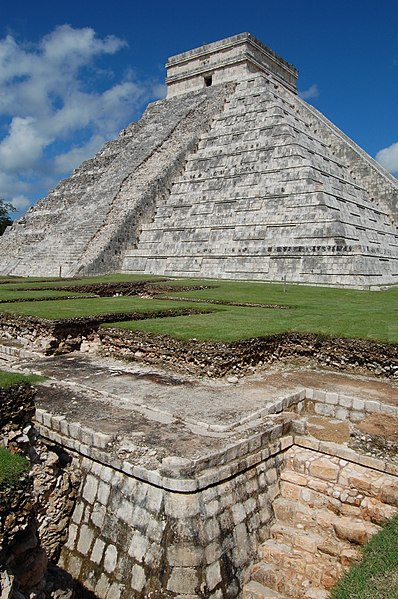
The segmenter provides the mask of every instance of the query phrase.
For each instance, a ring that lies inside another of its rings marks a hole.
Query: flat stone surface
[[[118,456],[149,468],[158,468],[163,459],[172,456],[194,460],[231,446],[273,425],[280,416],[268,415],[268,410],[284,398],[306,388],[344,394],[356,398],[381,401],[393,405],[398,405],[398,386],[386,380],[316,370],[280,366],[239,379],[239,383],[204,378],[200,379],[136,363],[127,363],[113,359],[76,353],[65,356],[38,358],[19,363],[19,367],[42,373],[50,378],[43,384],[38,386],[37,406],[53,414],[65,417],[68,423],[77,422],[81,425],[112,436],[116,441]],[[314,418],[309,420],[311,434],[323,438],[338,436],[343,443],[348,440],[348,428],[334,419]]]

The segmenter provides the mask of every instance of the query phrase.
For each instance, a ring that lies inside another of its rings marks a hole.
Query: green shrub
[[[3,447],[0,447],[0,489],[9,488],[16,486],[21,477],[28,472],[30,467],[27,459],[23,456],[19,454],[14,454]]]

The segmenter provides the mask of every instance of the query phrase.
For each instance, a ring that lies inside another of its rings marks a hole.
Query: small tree
[[[0,235],[2,235],[7,226],[12,225],[12,220],[9,214],[16,211],[15,207],[11,204],[6,202],[2,199],[0,199]]]

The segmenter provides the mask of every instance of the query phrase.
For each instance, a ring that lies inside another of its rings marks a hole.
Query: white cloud
[[[55,172],[70,172],[74,168],[85,160],[93,156],[102,146],[106,140],[103,136],[98,135],[94,135],[87,143],[79,147],[73,147],[68,151],[62,154],[57,155],[54,160],[54,168]]]
[[[12,197],[10,203],[15,207],[17,211],[23,211],[27,209],[31,204],[31,202],[26,196],[22,195],[17,195],[13,197]]]
[[[0,144],[0,163],[2,168],[12,172],[17,172],[22,168],[31,168],[41,158],[43,149],[53,140],[41,132],[37,119],[30,117],[17,117],[12,118],[9,128],[9,133]]]
[[[126,42],[114,36],[99,38],[92,28],[75,29],[68,25],[63,25],[56,28],[34,45],[21,44],[10,35],[0,41],[0,196],[23,207],[20,198],[27,198],[56,184],[60,175],[64,175],[94,153],[108,139],[112,138],[135,117],[138,109],[146,100],[159,98],[157,84],[150,81],[136,83],[130,71],[122,80],[112,81],[113,73],[96,68],[98,60],[105,55],[113,55],[126,46]]]
[[[398,174],[398,141],[389,146],[379,151],[376,155],[376,159],[385,169],[394,174]]]
[[[312,84],[310,87],[305,90],[299,91],[299,96],[303,99],[305,100],[312,99],[319,97],[319,90],[317,84]]]

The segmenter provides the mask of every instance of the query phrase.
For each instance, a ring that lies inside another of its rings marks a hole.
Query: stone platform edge
[[[266,410],[262,409],[248,417],[240,420],[236,430],[247,431],[254,426],[263,426],[262,430],[241,441],[236,442],[212,454],[193,460],[171,456],[163,460],[159,470],[150,470],[114,455],[115,436],[96,431],[77,422],[68,422],[65,416],[56,415],[37,407],[35,418],[37,428],[42,437],[79,454],[137,479],[173,492],[184,493],[193,493],[205,489],[237,475],[267,459],[283,452],[294,445],[317,451],[393,475],[398,475],[398,466],[390,462],[359,453],[343,445],[320,440],[306,435],[306,421],[299,416],[305,406],[311,401],[314,414],[357,422],[372,413],[380,413],[398,415],[398,407],[383,403],[379,401],[362,399],[341,394],[311,389],[307,389],[284,398]],[[279,423],[275,417],[283,413],[292,417]],[[267,421],[260,422],[267,416]]]

